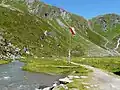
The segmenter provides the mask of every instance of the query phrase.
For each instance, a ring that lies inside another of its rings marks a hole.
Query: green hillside
[[[5,48],[5,47],[10,48],[8,44],[11,43],[12,45],[11,49],[12,48],[16,49],[15,50],[19,48],[19,53],[21,55],[27,55],[27,54],[31,56],[43,57],[47,56],[48,57],[60,57],[67,56],[68,54],[69,47],[70,47],[72,51],[71,52],[73,56],[106,56],[111,55],[108,50],[105,50],[103,44],[107,43],[106,42],[106,39],[89,28],[88,21],[82,17],[79,16],[68,12],[65,10],[49,5],[46,4],[42,2],[37,1],[37,0],[30,3],[23,0],[17,0],[19,1],[13,0],[12,1],[6,0],[2,0],[0,6],[0,18],[1,16],[0,25],[0,32],[3,33],[2,36],[6,41],[7,45],[6,46],[2,46],[1,48]],[[71,26],[75,28],[76,33],[75,37],[74,35],[73,37],[69,31],[69,29]],[[7,56],[15,55],[13,54],[15,53],[17,56],[18,52],[11,53],[13,50],[9,49],[9,53],[7,49],[3,50],[10,55]],[[29,52],[30,53],[25,54],[24,47],[25,49],[26,47]],[[71,47],[70,44],[70,36],[71,38]]]
[[[106,43],[101,45],[105,46],[103,47],[107,49],[107,48],[118,51],[119,53],[119,46],[117,49],[118,39],[119,41],[120,29],[120,15],[114,14],[115,13],[111,14],[107,14],[99,16],[96,17],[90,20],[91,24],[91,26],[93,30],[94,31],[98,33],[105,38],[106,38]]]

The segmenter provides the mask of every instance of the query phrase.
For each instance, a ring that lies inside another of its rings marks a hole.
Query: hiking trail
[[[96,89],[92,89],[95,90],[120,90],[120,77],[116,77],[118,76],[108,74],[108,73],[96,68],[86,65],[78,64],[79,63],[70,62],[75,65],[79,65],[91,70],[93,70],[91,84],[95,84],[99,87]]]

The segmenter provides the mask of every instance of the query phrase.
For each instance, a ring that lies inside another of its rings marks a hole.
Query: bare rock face
[[[41,0],[24,0],[29,4],[35,2],[39,2]]]
[[[15,57],[19,55],[20,55],[20,49],[16,48],[12,43],[8,42],[9,41],[5,39],[3,33],[4,32],[0,32],[0,59],[13,59],[13,55]]]

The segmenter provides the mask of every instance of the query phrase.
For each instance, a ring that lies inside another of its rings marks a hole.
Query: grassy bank
[[[86,82],[88,80],[86,79],[74,79],[72,83],[67,84],[67,86],[69,89],[67,90],[89,90],[85,87],[88,86],[90,85],[83,85],[82,82]],[[52,89],[54,90],[65,90],[65,89],[61,87],[57,87],[57,88]]]
[[[105,58],[74,58],[73,60],[74,62],[88,65],[99,68],[106,70],[110,72],[116,72],[120,71],[120,57],[107,57]]]
[[[0,60],[0,65],[5,64],[7,64],[12,61],[10,60]]]
[[[23,66],[23,70],[29,71],[32,72],[38,72],[38,73],[40,72],[49,74],[53,74],[54,76],[54,74],[63,75],[69,75],[67,74],[72,75],[77,75],[79,76],[88,75],[89,71],[90,73],[91,71],[85,68],[80,66],[76,66],[72,64],[68,64],[65,59],[60,59],[56,58],[58,59],[52,58],[47,58],[41,59],[43,58],[36,59],[32,58],[29,58],[25,59],[21,60],[21,61],[26,63],[24,67]],[[69,89],[70,90],[76,89],[83,90],[87,90],[82,83],[83,82],[87,81],[84,79],[74,79],[72,83],[68,84],[67,85]],[[61,88],[62,89],[58,88],[61,90],[65,90]]]
[[[73,73],[75,75],[88,75],[86,74],[90,71],[88,70],[87,69],[80,66],[76,66],[71,64],[68,64],[65,60],[59,59],[49,58],[41,59],[43,58],[36,59],[30,58],[25,60],[20,60],[22,61],[26,63],[27,64],[23,67],[23,71],[24,70],[32,72],[40,72],[52,74],[69,74]]]

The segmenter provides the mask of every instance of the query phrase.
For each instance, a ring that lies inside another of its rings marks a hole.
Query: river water
[[[40,87],[38,86],[43,87],[51,86],[52,85],[54,81],[56,81],[63,76],[54,76],[46,74],[40,73],[32,73],[24,71],[21,70],[21,68],[24,64],[24,63],[17,61],[13,61],[15,62],[10,62],[12,63],[4,65],[0,65],[0,90],[36,90],[34,89]]]

